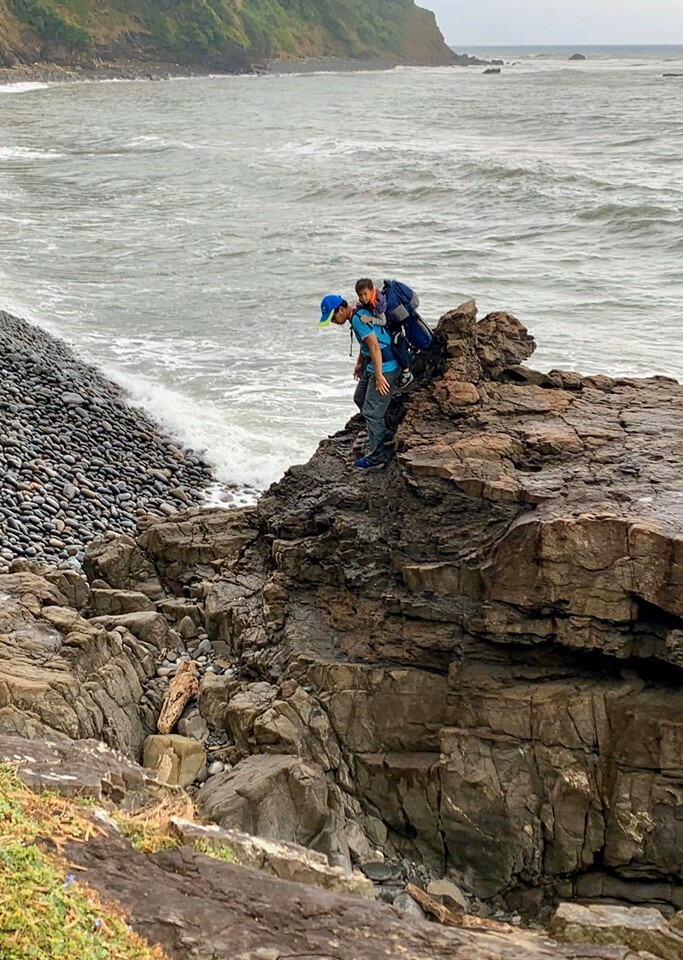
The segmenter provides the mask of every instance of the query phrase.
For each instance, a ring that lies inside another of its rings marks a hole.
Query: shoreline
[[[126,60],[96,63],[86,65],[39,62],[0,68],[0,85],[27,83],[61,83],[72,82],[161,80],[237,76],[274,76],[328,72],[371,72],[390,71],[402,67],[423,68],[488,66],[495,63],[465,54],[455,54],[452,63],[405,60],[359,60],[348,58],[304,58],[297,60],[266,60],[253,63],[250,71],[230,71],[197,64],[182,64],[160,61]]]
[[[198,452],[180,443],[142,409],[131,403],[127,391],[81,357],[64,341],[36,325],[0,310],[0,350],[3,356],[3,377],[0,383],[0,411],[5,425],[0,440],[0,573],[15,559],[27,559],[79,569],[87,543],[110,533],[134,534],[150,523],[191,507],[209,507],[208,494],[218,486],[212,465]],[[237,506],[239,498],[226,490],[225,508]]]

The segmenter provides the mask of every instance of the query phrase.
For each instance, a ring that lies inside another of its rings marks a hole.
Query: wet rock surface
[[[144,413],[128,404],[124,392],[80,360],[63,343],[31,325],[0,311],[0,359],[3,367],[0,382],[0,473],[2,477],[2,498],[0,502],[0,571],[15,558],[58,559],[68,564],[83,557],[84,546],[107,530],[135,532],[140,515],[173,515],[182,504],[172,492],[179,489],[188,505],[202,501],[202,492],[212,481],[210,469],[201,457],[172,443]]]

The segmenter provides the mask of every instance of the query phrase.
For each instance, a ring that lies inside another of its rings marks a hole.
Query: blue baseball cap
[[[319,323],[319,327],[326,327],[331,323],[334,312],[345,303],[345,299],[338,295],[328,295],[321,301],[321,317]]]

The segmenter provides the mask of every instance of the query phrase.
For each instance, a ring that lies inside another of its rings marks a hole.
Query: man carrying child
[[[375,325],[387,326],[387,299],[384,293],[374,286],[373,281],[367,277],[357,281],[355,288],[361,305],[373,315]],[[389,329],[392,339],[392,345],[395,357],[401,368],[401,375],[396,384],[398,390],[402,390],[415,380],[410,370],[410,357],[408,345],[403,328],[399,325],[395,330]]]
[[[393,451],[388,442],[389,436],[385,421],[385,416],[402,371],[395,357],[390,335],[385,324],[376,324],[374,316],[367,308],[360,305],[351,306],[340,295],[328,295],[322,300],[320,326],[325,327],[331,323],[340,326],[350,320],[353,332],[360,346],[360,352],[354,375],[359,381],[354,394],[354,401],[365,418],[368,432],[367,455],[355,460],[355,466],[364,469],[381,466],[391,458]]]

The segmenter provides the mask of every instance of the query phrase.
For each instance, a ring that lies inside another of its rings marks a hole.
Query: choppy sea
[[[0,87],[0,306],[55,331],[133,392],[133,397],[187,444],[207,451],[223,483],[263,487],[312,453],[319,439],[343,424],[353,410],[349,339],[340,329],[317,330],[318,302],[329,291],[350,295],[358,276],[399,276],[419,290],[428,321],[472,296],[484,312],[507,309],[527,324],[539,343],[534,366],[641,375],[660,373],[683,378],[683,77],[664,78],[663,73],[683,73],[683,47],[581,48],[588,60],[569,63],[570,48],[485,49],[507,61],[500,76],[485,76],[481,67],[206,78],[157,82],[31,83]]]

